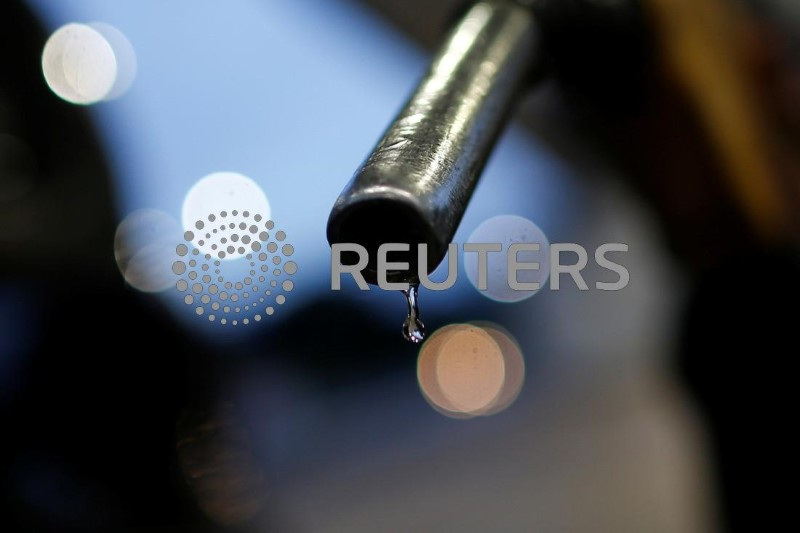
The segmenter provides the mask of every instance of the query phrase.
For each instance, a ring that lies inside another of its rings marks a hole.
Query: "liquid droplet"
[[[404,322],[402,331],[403,336],[406,340],[415,344],[422,342],[425,336],[425,327],[419,317],[418,296],[418,292],[419,284],[410,284],[408,289],[402,291],[407,303],[408,315]]]

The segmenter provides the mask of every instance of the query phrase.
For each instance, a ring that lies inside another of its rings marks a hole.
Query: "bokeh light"
[[[418,380],[424,396],[437,411],[454,418],[467,418],[498,413],[513,403],[522,387],[525,369],[521,351],[512,336],[501,327],[486,323],[451,324],[437,330],[421,348],[418,360]]]
[[[487,253],[487,290],[480,290],[478,273],[479,259],[478,252],[464,252],[464,269],[472,285],[483,295],[493,300],[503,302],[517,302],[531,297],[544,287],[549,276],[550,266],[550,248],[549,241],[543,231],[531,221],[523,217],[514,215],[499,215],[486,220],[473,231],[467,242],[479,244],[496,243],[502,245],[502,251]],[[538,270],[519,269],[516,274],[516,280],[521,283],[539,283],[539,290],[514,290],[509,286],[508,257],[509,246],[516,243],[539,244],[540,248],[536,251],[518,251],[516,255],[518,263],[539,263]]]
[[[206,220],[210,214],[229,213],[236,211],[240,213],[247,212],[253,215],[257,215],[265,220],[269,220],[271,216],[271,208],[266,195],[259,185],[250,178],[236,172],[215,172],[204,177],[194,184],[186,195],[182,208],[182,222],[184,231],[197,231],[196,222]],[[201,244],[196,244],[199,250],[205,254],[217,255],[210,240]],[[239,251],[237,246],[231,253],[227,253],[221,260],[230,260],[237,259],[245,255],[245,251]]]
[[[468,326],[450,334],[441,347],[436,362],[436,377],[442,392],[455,410],[469,414],[478,413],[491,404],[502,388],[505,370],[502,354],[494,339],[480,328]]]
[[[175,244],[179,242],[182,236],[180,226],[174,218],[161,211],[153,209],[142,209],[129,214],[117,227],[114,244],[115,259],[122,275],[129,284],[140,291],[151,293],[163,291],[174,285],[175,279],[172,269],[175,253]]]
[[[115,80],[110,90],[102,100],[112,100],[121,96],[126,93],[133,83],[138,69],[138,63],[135,51],[132,45],[125,35],[117,28],[109,24],[102,22],[92,22],[87,25],[102,35],[113,50],[116,62],[117,70]]]
[[[521,391],[525,377],[525,364],[521,349],[512,335],[504,327],[488,322],[472,322],[471,324],[480,328],[492,337],[499,348],[504,360],[504,381],[501,390],[494,399],[491,406],[487,407],[482,414],[489,415],[497,413],[504,410],[514,402]]]
[[[45,79],[51,90],[59,97],[71,103],[85,105],[93,104],[104,100],[118,97],[128,89],[133,81],[136,70],[135,54],[130,43],[120,31],[106,23],[95,23],[89,24],[71,23],[58,28],[48,39],[42,52],[42,67]]]
[[[225,404],[216,408],[214,412],[188,411],[181,417],[176,430],[177,441],[176,445],[179,464],[185,479],[199,507],[216,523],[223,526],[242,526],[257,515],[265,506],[267,499],[266,481],[252,448],[248,429],[238,417],[233,405]]]

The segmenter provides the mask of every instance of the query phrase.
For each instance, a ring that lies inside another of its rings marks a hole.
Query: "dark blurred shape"
[[[89,270],[104,268],[112,258],[106,254],[109,238],[113,238],[113,220],[109,174],[94,131],[85,110],[65,104],[48,91],[41,70],[41,52],[46,37],[21,1],[8,1],[0,6],[0,60],[4,73],[0,81],[0,200],[0,252],[4,256],[0,266],[0,274],[12,274],[33,280],[42,274],[55,275],[62,268]]]
[[[272,359],[284,361],[300,371],[322,389],[335,393],[346,390],[359,384],[375,380],[397,371],[408,371],[410,358],[415,351],[415,346],[404,342],[395,328],[387,327],[386,322],[371,312],[369,306],[360,306],[349,300],[343,300],[337,296],[318,299],[294,313],[286,323],[282,324],[278,335],[266,335],[259,343]],[[397,293],[397,302],[398,327],[402,322],[404,307],[402,295]]]
[[[200,508],[215,522],[224,526],[240,526],[249,522],[264,509],[267,497],[267,483],[253,452],[248,431],[239,419],[232,404],[223,404],[210,413],[199,411],[188,412],[183,415],[177,426],[177,450],[179,462],[185,478]]]
[[[716,463],[730,531],[780,531],[794,515],[793,491],[784,489],[798,445],[794,429],[797,373],[794,369],[798,342],[796,305],[800,298],[800,255],[795,251],[773,251],[746,251],[734,260],[706,272],[701,276],[692,296],[686,317],[680,368],[705,414],[713,439]]]
[[[0,206],[20,199],[33,189],[38,173],[36,158],[32,150],[22,139],[9,134],[0,132]]]
[[[24,320],[0,320],[0,337],[13,336],[22,341],[9,354],[15,359],[2,368],[13,369],[14,395],[0,395],[0,424],[4,435],[0,468],[0,531],[122,530],[145,525],[179,525],[195,532],[208,526],[202,516],[184,503],[180,485],[169,481],[175,459],[172,435],[177,414],[186,398],[213,388],[204,371],[207,350],[182,334],[155,301],[144,299],[125,285],[113,261],[114,220],[109,169],[86,110],[63,102],[48,90],[41,72],[41,51],[47,36],[22,1],[10,0],[0,3],[0,168],[0,189],[4,194],[0,211],[0,292],[5,310]]]
[[[555,78],[560,89],[565,92],[572,105],[571,112],[583,117],[600,111],[628,116],[640,112],[647,93],[649,71],[652,67],[652,38],[640,0],[533,0],[528,2],[541,21],[543,57],[546,63],[546,71]]]

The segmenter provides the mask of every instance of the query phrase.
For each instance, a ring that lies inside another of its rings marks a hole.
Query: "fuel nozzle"
[[[443,258],[467,206],[480,174],[519,94],[538,62],[539,30],[534,12],[517,2],[506,0],[483,0],[473,5],[454,27],[416,90],[335,202],[327,227],[329,243],[354,243],[363,246],[369,254],[369,261],[363,275],[368,282],[376,283],[376,260],[378,247],[385,242],[410,244],[408,271],[389,271],[386,278],[391,281],[414,281],[417,275],[417,245],[427,244],[427,270],[432,272]]]

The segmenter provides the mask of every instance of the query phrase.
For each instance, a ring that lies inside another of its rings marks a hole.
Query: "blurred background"
[[[495,149],[453,242],[464,242],[483,221],[498,215],[518,215],[534,221],[553,242],[578,242],[591,252],[602,242],[626,243],[630,251],[616,258],[632,275],[622,292],[580,291],[571,281],[518,303],[484,297],[463,274],[448,292],[421,292],[420,303],[428,331],[460,332],[462,350],[485,348],[489,363],[448,390],[441,374],[467,357],[429,341],[421,347],[404,342],[399,332],[406,310],[402,295],[347,286],[332,293],[325,225],[335,198],[417,83],[464,2],[407,0],[198,1],[4,0],[0,9],[0,422],[1,530],[350,531],[505,531],[696,532],[765,529],[791,518],[785,482],[794,459],[790,359],[796,348],[800,148],[800,7],[791,0],[675,0],[538,2],[558,30],[548,41],[548,69],[531,88]],[[197,315],[171,273],[176,248],[195,219],[224,204],[226,180],[285,232],[292,249],[283,262],[284,300],[256,323],[225,326]],[[615,281],[590,262],[586,282]],[[207,176],[222,180],[222,189],[203,187]]]

